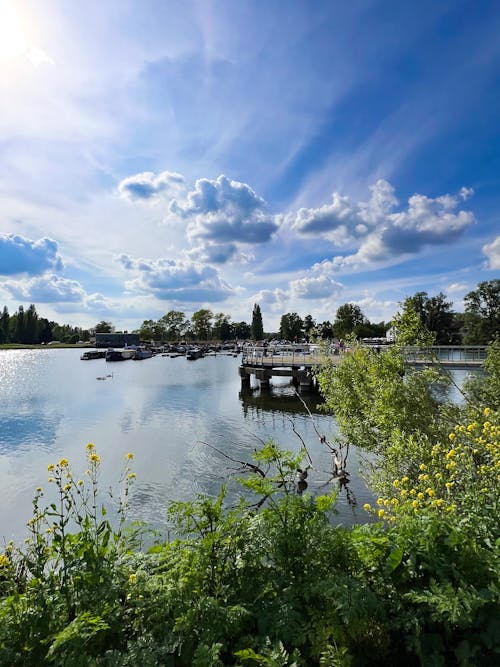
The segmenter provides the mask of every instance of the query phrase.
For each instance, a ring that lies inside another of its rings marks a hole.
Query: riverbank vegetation
[[[139,333],[141,340],[161,342],[185,340],[198,341],[260,340],[275,338],[291,341],[309,341],[321,339],[344,338],[354,335],[357,339],[368,338],[385,338],[388,330],[394,322],[370,322],[358,304],[349,303],[338,306],[333,320],[317,321],[309,314],[302,318],[297,312],[281,315],[279,331],[265,333],[260,304],[254,304],[251,323],[231,321],[231,317],[223,312],[215,313],[205,308],[196,311],[189,319],[183,311],[171,310],[157,320],[146,319],[133,333]],[[476,289],[465,295],[465,313],[454,312],[442,292],[433,297],[422,291],[408,298],[401,304],[403,311],[411,309],[417,313],[422,325],[432,333],[433,345],[486,345],[500,334],[500,279],[479,283]],[[89,329],[64,325],[39,317],[35,305],[31,304],[26,310],[21,305],[15,313],[10,315],[6,305],[0,315],[0,344],[14,343],[27,345],[44,344],[55,341],[67,344],[90,341],[97,333],[109,333],[114,331],[113,323],[104,320]]]
[[[127,455],[111,504],[117,520],[110,520],[99,489],[100,454],[92,442],[86,446],[87,471],[80,480],[65,457],[49,466],[47,488],[36,489],[26,543],[21,547],[9,543],[0,555],[0,665],[47,665],[290,666],[469,665],[491,667],[500,663],[499,612],[500,543],[498,493],[500,470],[500,342],[490,345],[485,370],[465,385],[461,404],[447,399],[446,385],[452,380],[431,370],[408,371],[397,347],[375,354],[361,347],[352,349],[339,367],[323,365],[318,374],[327,410],[334,413],[341,430],[337,442],[329,443],[332,453],[353,443],[370,453],[365,472],[379,499],[365,510],[369,522],[349,528],[335,525],[336,481],[318,497],[303,491],[299,483],[311,462],[304,447],[292,453],[269,441],[248,461],[239,462],[241,501],[229,503],[224,484],[216,498],[202,497],[173,504],[167,512],[171,538],[142,551],[139,532],[126,527],[127,508],[136,483],[132,454]]]

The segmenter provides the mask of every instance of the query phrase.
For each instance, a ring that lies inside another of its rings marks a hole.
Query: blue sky
[[[356,302],[371,321],[390,320],[402,300],[418,291],[444,292],[456,310],[463,310],[463,296],[481,281],[500,277],[500,5],[494,1],[360,1],[92,0],[0,0],[0,307],[36,304],[40,316],[87,328],[106,318],[118,328],[131,330],[174,309],[190,315],[201,307],[250,322],[253,303],[260,303],[266,331],[276,330],[285,311],[333,322],[338,305]]]

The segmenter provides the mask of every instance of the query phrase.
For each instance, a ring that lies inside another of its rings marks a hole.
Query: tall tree
[[[285,340],[296,341],[302,337],[303,327],[303,320],[296,312],[283,314],[280,321],[280,337]]]
[[[253,309],[252,315],[251,332],[251,337],[255,340],[262,340],[264,336],[263,322],[262,317],[261,309],[258,304],[254,304]]]
[[[4,306],[2,313],[0,317],[0,343],[5,343],[9,342],[10,315],[7,306]]]
[[[14,342],[19,343],[25,343],[25,319],[24,306],[20,305],[17,312],[15,321],[15,325]]]
[[[178,340],[183,336],[186,326],[186,322],[185,313],[181,311],[170,310],[159,320],[163,324],[165,331],[165,336],[167,340]]]
[[[26,312],[25,317],[25,323],[24,342],[28,344],[33,344],[39,342],[39,327],[38,316],[35,305],[31,304]]]
[[[343,338],[352,333],[358,334],[357,329],[367,324],[368,322],[361,309],[357,304],[351,303],[340,305],[336,312],[336,317],[333,326],[334,335],[339,338]]]
[[[191,321],[194,335],[197,340],[208,340],[210,335],[213,316],[212,311],[207,309],[201,309],[192,314]]]
[[[464,342],[467,344],[488,344],[496,337],[500,337],[500,280],[497,279],[489,281],[484,281],[479,283],[476,289],[468,293],[464,298],[465,306],[465,335]]]
[[[95,333],[110,333],[114,331],[114,327],[111,322],[107,321],[100,321],[95,327]]]
[[[405,301],[411,302],[415,310],[419,315],[422,325],[429,331],[435,333],[435,344],[451,344],[453,337],[453,313],[451,309],[452,303],[446,301],[445,295],[442,293],[430,298],[426,292],[421,291],[412,296],[407,298]]]
[[[309,313],[304,319],[303,325],[304,333],[308,341],[310,338],[312,334],[316,328],[316,323],[312,316]]]

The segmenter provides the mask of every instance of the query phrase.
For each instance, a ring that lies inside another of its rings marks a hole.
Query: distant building
[[[395,327],[391,326],[386,332],[386,338],[388,342],[395,342],[397,337],[397,331]]]
[[[133,345],[139,345],[140,341],[138,333],[128,333],[117,332],[113,333],[95,333],[95,347],[123,347]]]

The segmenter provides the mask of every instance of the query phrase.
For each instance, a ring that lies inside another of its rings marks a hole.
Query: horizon
[[[1,137],[0,301],[11,313],[34,302],[40,317],[88,330],[104,320],[128,332],[175,309],[190,316],[202,307],[229,315],[233,322],[250,322],[253,303],[260,304],[265,331],[278,332],[280,315],[293,312],[333,323],[337,307],[349,302],[358,305],[370,322],[390,321],[405,298],[423,290],[433,297],[442,291],[455,312],[464,312],[463,296],[500,274],[500,158],[498,128],[500,89],[500,7],[468,1],[435,3],[361,2],[271,3],[212,1],[177,3],[167,0],[73,3],[0,0]]]

